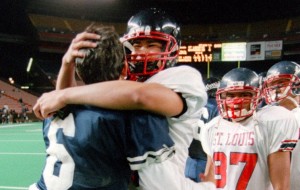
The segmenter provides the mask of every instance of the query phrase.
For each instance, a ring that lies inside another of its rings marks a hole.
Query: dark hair
[[[124,66],[124,55],[122,45],[119,40],[119,36],[116,32],[113,26],[108,26],[92,24],[85,29],[86,33],[87,32],[99,34],[102,37],[96,41],[98,45],[94,48],[80,49],[85,52],[85,58],[76,58],[76,71],[79,76],[85,84],[89,84],[104,81],[112,80],[116,80],[120,77],[122,70]]]

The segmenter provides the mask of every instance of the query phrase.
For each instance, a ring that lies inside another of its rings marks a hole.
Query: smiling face
[[[257,94],[250,90],[246,91],[248,90],[240,89],[242,90],[226,91],[220,93],[220,97],[219,101],[221,106],[222,114],[224,118],[230,118],[234,120],[239,121],[243,120],[252,115],[253,111],[252,105],[256,104],[256,98],[254,98]]]
[[[234,92],[226,92],[220,95],[223,97],[224,97],[226,103],[229,109],[235,109],[233,110],[241,109],[245,109],[248,111],[250,110],[250,106],[251,100],[253,96],[254,95],[250,92],[241,91],[238,91]]]
[[[133,36],[127,35],[122,38],[125,52],[126,56],[126,61],[129,67],[128,73],[130,80],[134,80],[143,81],[162,70],[175,64],[176,59],[178,54],[178,46],[175,39],[171,36],[158,32],[150,32],[150,35],[147,35],[139,33]]]
[[[180,27],[173,18],[168,15],[165,11],[154,8],[143,10],[132,16],[127,23],[127,30],[123,37],[120,39],[123,44],[126,56],[126,62],[128,66],[128,76],[130,80],[140,81],[144,81],[155,74],[164,69],[174,66],[176,63],[179,51],[181,31],[180,33]]]
[[[132,41],[133,50],[131,53],[131,60],[132,60],[131,64],[134,64],[137,68],[139,63],[140,64],[146,68],[146,71],[150,72],[153,70],[158,69],[162,67],[162,62],[161,58],[163,57],[162,51],[163,53],[163,46],[164,46],[162,41],[151,39],[138,39]]]
[[[133,50],[132,55],[139,54],[154,54],[162,52],[162,46],[163,46],[161,41],[156,40],[152,39],[136,39],[138,40],[133,40],[132,45],[134,49]]]
[[[240,121],[252,116],[257,107],[260,100],[261,90],[260,81],[258,75],[253,71],[249,69],[245,68],[234,68],[225,74],[220,81],[220,85],[216,93],[216,99],[220,115],[225,119],[230,119],[233,121]]]

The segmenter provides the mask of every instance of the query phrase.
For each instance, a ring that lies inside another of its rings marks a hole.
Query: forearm
[[[64,63],[64,60],[61,62],[63,62],[58,75],[56,85],[56,90],[63,89],[69,87],[71,87],[76,86],[75,71],[75,66],[73,65],[66,65],[68,64]]]
[[[290,189],[290,152],[275,152],[277,153],[272,153],[272,154],[268,156],[268,162],[270,178],[271,182],[273,186],[274,190],[286,190]]]
[[[134,108],[135,104],[129,102],[131,98],[130,99],[128,93],[132,87],[129,85],[125,91],[117,87],[122,84],[112,82],[103,82],[99,83],[77,87],[64,89],[61,97],[63,104],[85,104],[111,109],[119,109]]]
[[[127,110],[131,110],[138,109],[150,111],[164,115],[168,116],[172,116],[177,115],[181,112],[183,108],[183,104],[181,99],[176,93],[169,89],[159,84],[152,83],[148,84],[130,81],[108,81],[110,82],[105,82],[77,87],[65,89],[61,96],[62,100],[65,104],[86,104],[100,107],[110,109]]]
[[[210,182],[213,187],[215,188],[216,180],[215,181],[214,169],[214,165],[211,157],[209,156],[207,156],[207,160],[205,172],[204,174],[199,174],[199,178],[200,177],[202,182]]]

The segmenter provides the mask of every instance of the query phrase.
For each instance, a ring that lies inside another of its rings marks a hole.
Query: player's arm
[[[180,95],[170,89],[163,86],[157,83],[143,83],[131,81],[122,81],[118,80],[116,81],[108,81],[89,85],[67,88],[62,90],[58,90],[43,94],[38,100],[34,108],[35,115],[39,118],[46,118],[56,111],[68,104],[87,104],[109,109],[130,110],[140,109],[150,111],[167,116],[175,116],[180,114],[184,108],[184,104]]]
[[[97,44],[96,43],[91,41],[92,40],[96,40],[100,38],[100,36],[96,34],[84,32],[81,33],[76,35],[76,36],[72,41],[67,51],[64,55],[62,59],[62,63],[58,76],[56,85],[56,89],[62,89],[73,86],[76,86],[75,71],[75,61],[76,57],[84,57],[84,53],[78,51],[82,48],[93,48],[97,46]]]
[[[216,184],[214,169],[214,164],[212,158],[209,156],[207,156],[207,161],[205,170],[205,174],[200,174],[201,181],[206,182],[212,182],[212,183]]]
[[[268,164],[270,179],[273,186],[274,190],[283,190],[290,189],[290,152],[277,152],[270,154],[268,157]]]

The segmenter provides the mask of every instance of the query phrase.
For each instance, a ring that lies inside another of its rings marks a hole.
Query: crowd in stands
[[[1,119],[0,124],[20,123],[28,122],[29,120],[27,115],[28,109],[25,105],[20,102],[21,105],[20,106],[22,107],[21,112],[18,112],[14,109],[10,109],[8,105],[4,105],[3,108],[2,107],[0,111]],[[21,98],[20,100],[22,100]]]
[[[32,107],[36,100],[37,100],[37,96],[35,96],[18,88],[15,86],[9,84],[1,80],[0,81],[0,117],[1,115],[0,124],[17,123],[19,123],[28,122],[32,120],[31,116],[34,115],[32,111]]]

